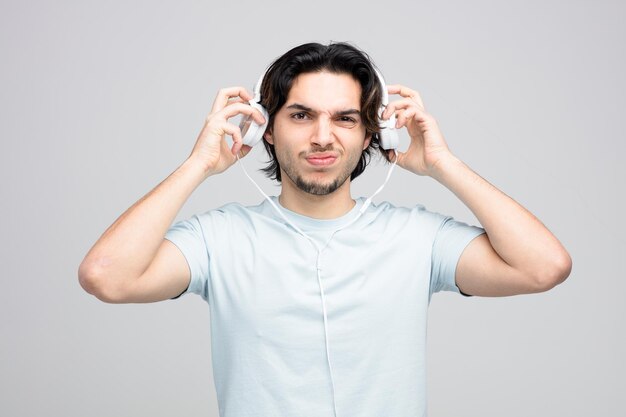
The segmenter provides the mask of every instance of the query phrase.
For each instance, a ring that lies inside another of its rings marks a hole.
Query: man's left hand
[[[416,174],[432,176],[437,165],[445,158],[452,156],[435,119],[425,111],[423,102],[418,92],[401,85],[388,85],[389,96],[395,94],[400,95],[402,99],[389,103],[382,115],[383,120],[387,120],[395,112],[397,120],[396,129],[406,127],[411,139],[410,144],[406,152],[398,152],[392,149],[386,153],[389,160],[395,160],[395,151],[398,154],[398,165]]]

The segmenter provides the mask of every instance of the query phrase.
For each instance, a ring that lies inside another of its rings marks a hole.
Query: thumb
[[[239,152],[239,156],[240,158],[244,157],[251,151],[252,147],[248,145],[242,145],[240,150]]]

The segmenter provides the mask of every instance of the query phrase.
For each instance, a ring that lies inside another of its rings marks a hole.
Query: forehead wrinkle
[[[296,104],[305,107],[302,111],[308,111],[315,114],[327,114],[336,115],[341,112],[355,110],[360,114],[362,89],[360,83],[348,74],[319,71],[321,72],[303,73],[295,77],[286,97],[286,103],[283,108]]]

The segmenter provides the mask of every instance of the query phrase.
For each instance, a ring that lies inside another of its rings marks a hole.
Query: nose
[[[333,143],[335,139],[334,134],[332,127],[332,120],[328,117],[319,117],[315,125],[315,130],[312,135],[311,142],[323,147]]]

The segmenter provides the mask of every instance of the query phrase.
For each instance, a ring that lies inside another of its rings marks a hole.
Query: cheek
[[[292,159],[291,154],[294,151],[289,141],[285,140],[283,135],[279,138],[274,137],[275,141],[274,148],[279,161],[288,161]]]

